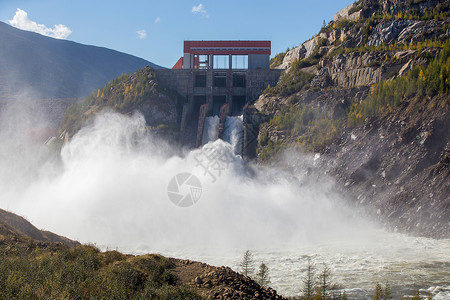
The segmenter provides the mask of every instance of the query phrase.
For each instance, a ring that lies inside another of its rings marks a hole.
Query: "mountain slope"
[[[67,238],[60,236],[48,231],[43,231],[38,229],[25,219],[24,218],[7,211],[0,209],[0,236],[12,236],[18,238],[23,238],[23,237],[42,242],[57,242],[65,244],[71,246],[75,246],[80,244]]]
[[[450,170],[449,166],[450,128],[449,94],[450,90],[450,45],[448,28],[450,23],[450,0],[360,0],[339,12],[332,21],[310,40],[274,59],[271,66],[288,67],[275,87],[267,89],[254,105],[258,118],[270,121],[259,124],[258,149],[258,161],[276,164],[283,149],[294,149],[299,151],[316,153],[311,168],[335,177],[338,186],[353,202],[394,230],[434,237],[450,238]]]
[[[253,280],[226,267],[214,267],[204,263],[165,257],[155,254],[149,254],[137,256],[123,254],[117,251],[102,252],[93,245],[83,245],[52,233],[39,230],[23,218],[0,209],[0,299],[58,299],[62,298],[77,299],[184,299],[286,299],[271,288],[261,286]]]
[[[34,98],[71,98],[87,96],[92,91],[105,84],[110,80],[124,73],[132,73],[145,66],[160,67],[143,59],[105,48],[84,45],[69,41],[56,39],[17,29],[0,21],[0,100],[16,97],[27,91]]]

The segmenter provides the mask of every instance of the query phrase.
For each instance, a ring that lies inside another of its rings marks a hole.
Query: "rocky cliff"
[[[359,206],[394,230],[435,237],[450,238],[450,179],[449,162],[450,140],[449,107],[450,33],[450,1],[396,0],[360,0],[337,13],[334,19],[310,40],[285,53],[283,61],[278,67],[286,69],[277,86],[267,89],[254,105],[258,116],[264,115],[270,121],[259,124],[258,149],[258,160],[265,163],[275,163],[284,149],[316,153],[316,159],[311,167],[336,178],[337,186],[355,205]]]

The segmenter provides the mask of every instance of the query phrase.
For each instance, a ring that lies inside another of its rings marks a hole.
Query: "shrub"
[[[442,50],[439,56],[434,59],[425,69],[416,67],[405,76],[400,77],[390,81],[386,80],[372,86],[368,97],[361,103],[356,102],[351,105],[348,114],[348,125],[352,126],[356,124],[361,123],[367,118],[379,114],[389,114],[402,101],[415,95],[422,96],[426,95],[431,97],[439,94],[444,95],[448,95],[449,91],[450,61],[450,41],[447,41]]]
[[[263,93],[265,94],[272,95],[288,96],[299,91],[309,88],[309,84],[314,75],[304,72],[300,70],[303,66],[300,61],[294,61],[291,65],[289,69],[283,74],[276,86],[272,87],[269,86]]]

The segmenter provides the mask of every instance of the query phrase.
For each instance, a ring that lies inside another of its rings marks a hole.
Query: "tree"
[[[377,283],[376,286],[375,290],[375,294],[373,300],[383,300],[384,296],[384,294],[381,284]]]
[[[321,273],[319,275],[319,280],[318,285],[321,297],[323,298],[321,299],[326,299],[327,297],[327,293],[329,289],[330,285],[331,270],[329,268],[325,263]]]
[[[386,300],[394,298],[392,296],[391,289],[390,285],[388,281],[387,280],[385,286],[384,291],[384,295],[383,300]]]
[[[246,250],[244,254],[243,259],[240,264],[241,269],[242,267],[242,272],[245,276],[249,276],[253,275],[254,271],[254,266],[253,255],[250,250]]]
[[[303,289],[302,287],[303,294],[303,298],[307,300],[312,300],[314,296],[314,291],[315,271],[315,267],[313,263],[312,264],[311,259],[308,259],[308,263],[305,276],[303,279]]]
[[[259,270],[257,274],[256,273],[257,279],[256,281],[262,286],[265,287],[270,283],[269,273],[269,269],[264,263],[261,263],[260,267],[259,265]]]
[[[420,296],[420,292],[417,290],[414,295],[415,296],[410,299],[414,300],[420,300],[423,298]]]

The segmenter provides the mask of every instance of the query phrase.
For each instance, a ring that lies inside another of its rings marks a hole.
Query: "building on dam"
[[[271,41],[184,41],[183,55],[171,69],[161,69],[155,70],[160,86],[176,90],[184,99],[180,122],[181,126],[182,141],[183,145],[200,146],[206,117],[211,116],[218,116],[220,121],[218,137],[223,133],[226,116],[238,116],[244,114],[244,128],[246,123],[245,114],[246,106],[256,100],[263,90],[270,86],[276,85],[282,70],[276,69],[270,69]]]

